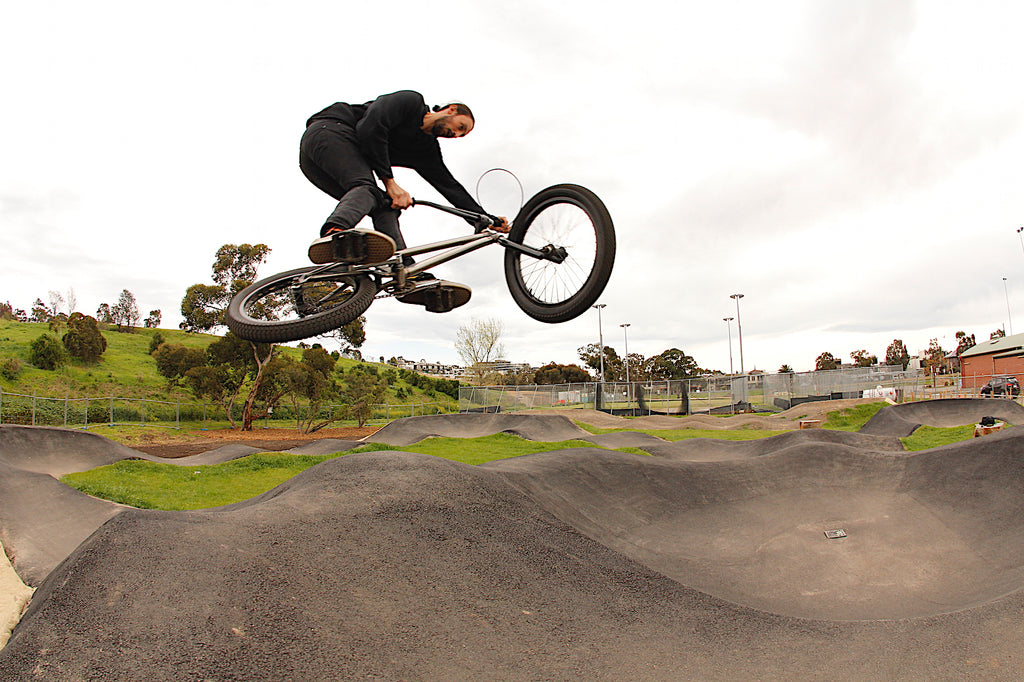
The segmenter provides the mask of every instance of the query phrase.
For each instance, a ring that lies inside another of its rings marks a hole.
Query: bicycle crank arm
[[[556,247],[550,244],[540,249],[536,249],[526,245],[510,241],[506,238],[501,238],[500,243],[506,248],[511,249],[540,260],[547,260],[559,264],[563,263],[568,257],[568,253],[564,247]]]

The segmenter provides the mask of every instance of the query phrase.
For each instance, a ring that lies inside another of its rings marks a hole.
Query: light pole
[[[597,304],[592,306],[594,308],[598,310],[599,324],[599,346],[600,350],[599,361],[599,381],[604,382],[605,375],[604,372],[604,357],[603,334],[601,318],[601,311],[607,304]]]
[[[729,296],[736,301],[736,305],[737,313],[736,318],[738,329],[739,348],[741,368],[741,374],[745,374],[743,353],[742,336],[742,330],[740,314],[739,301],[745,294],[737,293]]]
[[[627,386],[630,382],[629,371],[628,337],[628,327],[631,326],[629,322],[618,325],[624,329],[625,363],[626,374],[626,378]]]
[[[1013,336],[1012,323],[1012,319],[1010,315],[1010,307],[1008,298],[1007,281],[1007,277],[1002,278],[1004,285],[1004,294],[1006,302],[1007,308],[1009,327],[1010,335]]]
[[[607,304],[597,304],[592,307],[598,310],[599,324],[599,344],[600,350],[599,363],[599,381],[597,389],[597,394],[595,404],[597,409],[603,409],[603,404],[604,360],[603,333],[601,319],[601,311]]]
[[[1024,226],[1020,227],[1016,230],[1016,231],[1019,237],[1021,243],[1022,249],[1023,252],[1024,250],[1024,236],[1022,236],[1022,232],[1024,232]]]
[[[731,321],[735,318],[731,317],[727,317],[722,320],[727,322],[728,337],[729,343],[730,376],[734,374],[733,363],[732,349],[731,342]]]

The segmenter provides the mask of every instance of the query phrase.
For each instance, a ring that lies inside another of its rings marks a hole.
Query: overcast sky
[[[224,243],[265,243],[274,249],[262,275],[307,264],[305,250],[335,202],[308,183],[297,167],[298,142],[307,116],[336,101],[362,102],[398,89],[418,89],[431,104],[460,99],[472,106],[478,123],[470,137],[440,142],[451,171],[494,213],[513,215],[521,203],[516,182],[493,167],[514,171],[528,196],[549,185],[574,181],[602,196],[615,220],[619,256],[602,300],[604,341],[622,353],[627,322],[629,351],[649,356],[677,346],[707,369],[730,369],[726,318],[738,314],[730,294],[741,293],[744,368],[774,372],[784,363],[804,372],[824,350],[845,360],[858,348],[880,356],[896,337],[915,354],[935,336],[948,351],[959,329],[985,340],[995,328],[1024,332],[1024,252],[1022,88],[1024,6],[1011,2],[840,2],[543,1],[347,2],[185,0],[174,3],[37,0],[5,3],[0,51],[3,76],[0,124],[0,300],[27,309],[50,290],[74,290],[80,310],[90,314],[128,288],[144,313],[160,308],[164,327],[177,327],[185,288],[209,280],[214,253]],[[369,308],[364,355],[457,362],[455,330],[474,317],[501,319],[509,361],[578,363],[576,348],[599,340],[596,310],[561,326],[534,322],[513,305],[501,273],[502,253],[495,247],[447,265],[438,274],[473,287],[471,303],[443,316],[388,299]],[[410,244],[460,234],[465,226],[421,207],[405,213],[402,226]],[[413,172],[397,168],[396,178],[419,199],[439,199]],[[741,368],[736,323],[732,323],[733,365]]]

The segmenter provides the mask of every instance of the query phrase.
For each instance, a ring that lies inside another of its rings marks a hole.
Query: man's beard
[[[435,137],[444,137],[449,138],[454,137],[454,132],[449,125],[452,116],[445,116],[435,122],[430,131]]]

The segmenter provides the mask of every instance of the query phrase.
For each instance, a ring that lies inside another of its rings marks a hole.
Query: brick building
[[[979,343],[960,355],[962,384],[964,388],[975,388],[983,386],[994,376],[1013,376],[1024,384],[1024,333],[998,338]]]

